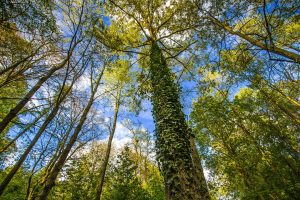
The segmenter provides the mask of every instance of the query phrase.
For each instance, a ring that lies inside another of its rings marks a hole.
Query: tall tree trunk
[[[10,171],[9,173],[2,182],[0,186],[0,196],[1,196],[6,187],[9,183],[15,174],[19,169],[20,168],[30,152],[41,136],[46,129],[49,124],[53,119],[56,115],[60,107],[61,103],[65,100],[72,88],[74,84],[78,77],[74,79],[73,79],[72,83],[69,88],[65,91],[63,91],[65,86],[65,81],[64,82],[57,99],[53,108],[50,113],[46,118],[42,125],[33,139],[25,151],[21,156],[17,162]],[[65,80],[66,80],[67,75],[66,74]]]
[[[152,89],[152,93],[153,115],[156,127],[156,142],[158,159],[165,182],[166,196],[167,200],[194,200],[207,199],[207,197],[202,196],[198,178],[196,175],[196,170],[193,162],[190,141],[191,133],[185,121],[185,118],[179,98],[179,88],[174,81],[170,70],[167,66],[166,61],[157,43],[153,41],[152,43],[150,55],[150,78]]]
[[[70,139],[65,148],[62,152],[59,158],[50,173],[46,180],[39,197],[40,200],[46,200],[50,191],[55,185],[55,181],[64,164],[67,159],[70,152],[72,148],[75,143],[84,123],[91,107],[94,101],[94,97],[96,93],[105,68],[104,66],[96,81],[95,86],[92,90],[92,93],[87,105],[82,114],[79,122],[75,129],[73,134]]]
[[[100,200],[103,187],[105,178],[106,171],[109,160],[111,149],[113,137],[116,129],[116,125],[118,116],[120,100],[121,96],[121,87],[119,87],[117,93],[116,101],[115,103],[114,116],[112,128],[110,131],[110,135],[108,141],[108,143],[106,151],[104,160],[101,166],[100,173],[100,179],[99,184],[98,186],[95,200]]]
[[[60,153],[63,149],[67,141],[66,141],[69,136],[71,131],[72,131],[74,126],[74,122],[71,122],[69,127],[64,136],[61,143],[59,142],[53,155],[51,159],[47,164],[39,178],[39,179],[35,185],[33,186],[27,199],[29,200],[37,198],[39,186],[44,184],[50,174],[51,171],[57,160],[59,159]]]
[[[195,166],[196,173],[197,179],[199,182],[201,192],[201,196],[205,198],[203,199],[210,199],[209,193],[207,185],[204,174],[203,169],[201,162],[201,160],[195,144],[195,142],[193,138],[190,139],[190,140],[192,151],[192,156],[193,162]]]
[[[32,179],[34,177],[35,171],[36,168],[38,164],[42,159],[44,155],[44,154],[47,150],[47,148],[50,143],[52,139],[52,136],[51,136],[48,141],[45,147],[44,149],[43,147],[43,151],[40,154],[38,158],[35,162],[31,170],[30,177],[29,175],[28,181],[26,193],[26,198],[27,200],[31,192]]]

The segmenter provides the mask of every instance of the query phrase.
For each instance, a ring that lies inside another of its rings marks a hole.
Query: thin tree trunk
[[[0,154],[8,150],[9,147],[14,143],[25,133],[29,130],[30,130],[32,126],[33,126],[46,114],[48,109],[45,109],[37,118],[24,129],[13,139],[0,150]]]
[[[95,84],[95,88],[92,91],[92,93],[87,105],[85,109],[84,110],[79,122],[74,131],[74,132],[66,146],[66,147],[62,152],[58,160],[54,166],[46,180],[42,190],[39,196],[39,200],[46,200],[50,191],[55,185],[55,181],[65,162],[72,148],[75,143],[84,123],[91,107],[94,101],[94,97],[96,93],[102,77],[105,67],[103,67],[102,71],[99,75]]]
[[[259,92],[261,92],[266,98],[268,100],[276,106],[283,112],[284,112],[286,116],[290,117],[290,119],[291,119],[295,122],[299,124],[300,124],[300,119],[297,114],[296,116],[283,106],[275,99],[262,89],[260,89]]]
[[[116,129],[116,125],[118,116],[119,108],[121,93],[121,87],[120,87],[117,92],[117,96],[115,104],[114,115],[113,123],[112,128],[110,131],[110,134],[104,160],[101,167],[100,172],[100,179],[99,184],[98,186],[95,200],[100,200],[104,183],[106,171],[108,165],[111,149],[113,137]]]
[[[10,110],[10,111],[3,119],[0,123],[0,134],[17,115],[24,107],[28,102],[31,98],[38,90],[43,84],[45,82],[57,71],[65,66],[65,65],[69,60],[76,46],[80,41],[77,41],[70,49],[70,51],[69,51],[66,59],[64,60],[57,66],[52,67],[48,72],[48,73],[41,78],[39,80],[23,98],[15,107]]]
[[[40,153],[39,157],[35,162],[32,168],[30,175],[28,179],[28,183],[26,193],[26,199],[28,199],[31,193],[30,188],[31,188],[32,180],[33,177],[35,173],[35,170],[38,164],[42,158],[42,157],[46,151],[49,144],[50,144],[52,137],[53,136],[51,136],[42,152]]]
[[[4,69],[1,69],[0,72],[0,76],[8,72],[9,71],[13,70],[23,63],[27,61],[30,58],[34,57],[45,44],[43,44],[37,48],[34,52],[24,58],[23,58],[12,64],[8,67]]]
[[[37,198],[38,193],[37,189],[39,185],[43,185],[47,179],[47,178],[50,174],[51,171],[57,160],[58,160],[61,153],[58,152],[62,151],[66,143],[66,141],[68,137],[74,126],[74,124],[75,123],[71,122],[69,127],[65,134],[65,135],[61,144],[58,144],[56,150],[51,159],[45,168],[44,172],[41,174],[37,184],[34,186],[30,192],[30,194],[27,199],[29,199],[28,200]]]
[[[60,107],[60,105],[65,99],[71,90],[74,84],[78,77],[74,78],[71,85],[70,86],[66,91],[63,91],[66,82],[65,81],[68,75],[67,73],[64,82],[57,99],[55,103],[54,107],[50,113],[47,117],[37,133],[25,151],[21,156],[17,162],[10,171],[9,173],[2,182],[0,186],[0,196],[1,196],[6,187],[9,183],[15,174],[22,165],[28,155],[45,130],[49,124],[56,115]]]
[[[150,80],[152,88],[152,95],[153,115],[156,127],[156,141],[158,161],[159,161],[165,182],[166,196],[166,200],[195,200],[206,199],[208,198],[202,195],[201,190],[196,172],[192,157],[192,150],[190,142],[191,133],[185,121],[184,114],[182,110],[182,106],[179,100],[179,88],[172,78],[171,72],[168,68],[164,57],[161,50],[155,41],[152,42],[150,57]]]
[[[25,160],[32,149],[43,133],[47,127],[49,123],[50,123],[57,113],[59,109],[61,102],[66,98],[67,94],[66,92],[60,99],[60,100],[56,102],[55,106],[47,117],[37,133],[33,139],[30,144],[26,149],[17,162],[10,171],[9,173],[2,182],[0,186],[0,196],[1,196],[4,190],[11,180],[15,174],[19,169],[22,165]],[[70,86],[69,91],[71,88]]]

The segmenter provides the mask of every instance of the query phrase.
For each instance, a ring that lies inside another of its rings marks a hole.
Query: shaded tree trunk
[[[28,200],[37,198],[39,186],[43,185],[47,179],[57,160],[58,160],[61,153],[61,152],[66,144],[67,141],[66,141],[69,136],[71,131],[72,131],[74,126],[74,122],[71,122],[69,127],[65,134],[65,135],[62,142],[57,145],[55,152],[47,165],[44,169],[37,182],[32,188],[29,195],[28,196]]]
[[[153,109],[152,113],[154,118],[156,128],[155,132],[156,136],[157,155],[161,170],[165,181],[166,197],[167,200],[192,200],[207,199],[207,197],[201,195],[201,190],[192,157],[192,150],[190,142],[191,133],[186,123],[179,96],[179,88],[172,78],[172,74],[170,70],[167,66],[166,61],[161,50],[155,41],[152,42],[150,57],[150,78],[152,89],[152,99]]]
[[[66,95],[66,94],[62,96],[58,102],[56,102],[55,106],[47,117],[37,133],[29,145],[19,159],[2,182],[0,186],[0,194],[1,196],[3,192],[15,174],[19,169],[22,165],[25,160],[32,149],[43,133],[49,124],[58,112],[61,102],[65,99]]]
[[[201,196],[205,198],[203,199],[210,199],[209,192],[205,178],[202,165],[201,162],[201,160],[195,144],[195,142],[193,138],[191,138],[190,141],[191,146],[192,150],[192,156],[193,162],[195,166],[196,173],[197,179],[199,182],[201,192]]]
[[[45,109],[33,122],[28,125],[13,139],[8,143],[1,149],[0,150],[0,154],[8,150],[19,138],[34,126],[35,126],[38,121],[48,112],[48,109]]]

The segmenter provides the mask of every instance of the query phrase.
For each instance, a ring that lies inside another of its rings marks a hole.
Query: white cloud
[[[81,76],[77,82],[76,81],[75,88],[80,91],[84,91],[89,88],[90,88],[91,84],[90,83],[90,78],[88,76],[82,75],[84,76]]]
[[[122,123],[118,122],[117,123],[114,139],[116,139],[131,138],[131,134],[130,132]]]
[[[115,133],[113,139],[113,144],[116,148],[117,149],[122,149],[126,144],[130,143],[131,139],[131,134],[129,130],[123,125],[119,122],[117,122]],[[104,142],[107,143],[109,136],[108,134],[104,139],[100,140],[100,142]],[[105,121],[108,122],[108,118],[105,118]]]

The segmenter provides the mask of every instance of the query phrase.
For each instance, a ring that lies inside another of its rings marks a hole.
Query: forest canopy
[[[285,200],[299,199],[300,193],[300,6],[298,0],[143,0],[1,0],[0,8],[0,199],[7,200],[57,200],[200,200],[233,199]]]

